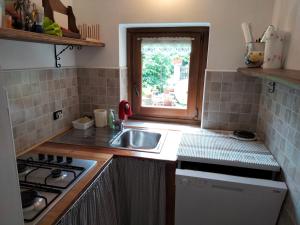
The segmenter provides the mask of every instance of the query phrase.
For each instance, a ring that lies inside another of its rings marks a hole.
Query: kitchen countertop
[[[277,172],[280,172],[280,167],[274,157],[261,140],[253,141],[243,141],[233,138],[232,132],[226,131],[217,131],[201,129],[202,130],[186,132],[182,134],[182,139],[178,151],[178,161],[185,161],[219,165],[265,170]]]
[[[70,150],[68,151],[74,150],[86,152],[92,152],[112,154],[116,156],[120,156],[140,158],[157,160],[170,161],[175,162],[177,159],[177,153],[178,147],[180,143],[181,137],[181,132],[173,130],[168,130],[166,137],[162,145],[159,153],[136,151],[114,148],[109,145],[109,141],[118,134],[118,131],[115,131],[108,128],[96,128],[92,127],[87,130],[78,130],[72,129],[60,135],[41,145],[42,147],[47,148],[54,149],[56,148]],[[154,129],[160,131],[158,130],[167,131],[162,129]]]
[[[74,145],[83,146],[86,150],[95,149],[99,152],[108,153],[121,156],[127,156],[174,161],[177,159],[181,161],[216,164],[220,165],[240,167],[273,171],[280,172],[280,167],[271,153],[265,146],[261,140],[255,141],[241,141],[231,138],[232,132],[228,131],[218,131],[203,129],[196,127],[186,126],[162,125],[158,123],[130,122],[125,125],[131,127],[149,128],[158,130],[158,127],[163,127],[169,131],[165,142],[162,147],[160,154],[156,153],[123,150],[123,149],[112,148],[109,144],[110,140],[120,132],[105,128],[91,128],[85,131],[72,129],[64,134],[53,139],[47,145],[61,144],[70,144],[74,149]]]
[[[54,206],[38,223],[38,225],[52,225],[57,223],[58,221],[67,211],[88,187],[113,157],[113,154],[106,154],[94,152],[86,152],[73,149],[51,148],[41,145],[30,152],[34,153],[38,153],[60,155],[74,157],[85,159],[93,160],[97,161],[96,165],[84,176],[72,187],[70,191],[65,194],[62,199],[58,202]]]
[[[110,147],[109,143],[112,138],[113,138],[121,132],[119,131],[107,128],[98,128],[92,127],[86,130],[72,129],[66,132],[65,133],[54,138],[49,141],[50,142],[61,144],[68,144],[85,146],[106,147]]]
[[[166,161],[175,164],[177,157],[177,151],[181,137],[181,132],[175,131],[169,131],[159,153],[142,152],[111,148],[108,142],[120,132],[105,128],[92,128],[84,131],[73,129],[71,129],[55,137],[49,141],[42,144],[30,151],[32,153],[38,153],[59,155],[92,160],[96,160],[97,162],[96,166],[91,169],[67,194],[39,221],[38,225],[51,225],[56,224],[59,220],[93,181],[107,164],[114,156],[119,156]]]
[[[42,152],[48,154],[58,154],[68,156],[77,157],[85,159],[90,159],[98,161],[97,165],[81,180],[73,187],[71,191],[64,196],[62,200],[57,203],[53,209],[41,220],[39,224],[48,225],[55,223],[57,219],[61,217],[66,211],[89,185],[101,171],[101,170],[114,156],[118,156],[167,161],[175,164],[177,160],[182,160],[198,162],[209,162],[209,159],[199,156],[195,149],[190,149],[188,153],[196,154],[195,156],[185,155],[182,146],[181,139],[184,139],[185,135],[193,133],[194,134],[206,135],[212,132],[218,135],[227,135],[231,132],[220,132],[205,130],[198,127],[182,126],[184,127],[171,126],[171,127],[153,123],[150,128],[159,130],[168,131],[164,142],[159,153],[143,152],[113,148],[109,145],[109,141],[118,134],[118,131],[114,131],[106,128],[91,128],[85,131],[72,129],[42,144],[33,150],[33,152]],[[127,127],[131,127],[135,128],[140,124],[139,128],[149,128],[148,124],[144,124],[136,123],[127,124]],[[265,154],[271,155],[267,148]]]

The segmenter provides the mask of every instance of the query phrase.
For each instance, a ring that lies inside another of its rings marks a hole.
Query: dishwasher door
[[[275,225],[287,190],[285,183],[275,181],[234,176],[206,172],[186,170],[176,169],[176,211],[175,224],[178,225]]]

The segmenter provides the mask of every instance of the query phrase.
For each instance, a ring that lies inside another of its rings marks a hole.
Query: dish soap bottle
[[[115,129],[115,123],[114,125],[115,119],[115,114],[113,109],[110,109],[109,111],[108,120],[108,124],[111,129]]]

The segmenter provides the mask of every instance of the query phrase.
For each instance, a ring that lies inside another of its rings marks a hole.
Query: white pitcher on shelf
[[[270,25],[265,34],[263,38],[262,37],[262,42],[265,42],[265,52],[263,68],[266,69],[278,69],[282,68],[283,62],[283,51],[285,39],[285,32],[276,30],[274,26]]]

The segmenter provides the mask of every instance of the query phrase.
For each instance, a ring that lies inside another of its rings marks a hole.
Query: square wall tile
[[[121,70],[117,69],[109,69],[95,68],[93,69],[81,68],[77,70],[78,72],[78,82],[80,113],[80,115],[88,115],[93,116],[93,110],[97,108],[103,108],[108,110],[111,108],[116,109],[120,101],[120,76]],[[124,73],[124,71],[121,72]]]
[[[263,80],[261,99],[259,106],[258,116],[257,131],[260,136],[264,138],[266,145],[276,158],[282,169],[289,190],[288,195],[279,219],[279,225],[288,224],[297,225],[295,224],[300,224],[300,185],[299,181],[300,161],[300,114],[298,110],[300,107],[300,102],[296,100],[300,97],[300,89],[291,88],[285,85],[277,83],[276,88],[274,93],[268,93],[267,88],[268,80]]]
[[[6,82],[2,85],[8,89],[9,105],[9,109],[12,121],[14,139],[17,153],[20,153],[30,147],[63,131],[71,126],[71,121],[79,116],[79,105],[78,94],[77,73],[77,69],[47,69],[29,70],[14,70],[1,72],[1,76],[6,76]],[[52,121],[52,113],[57,109],[62,109],[65,117],[60,121]]]
[[[258,106],[260,101],[261,85],[261,80],[252,77],[250,78],[236,72],[216,72],[206,71],[206,79],[204,97],[203,112],[207,114],[207,116],[202,116],[202,128],[214,129],[217,127],[222,130],[245,129],[253,131],[256,131],[256,126],[258,110]],[[214,113],[219,113],[218,118],[228,118],[225,123],[221,120],[215,119],[216,116],[213,117],[209,115]],[[235,115],[236,120],[231,119],[232,116],[228,116],[224,117],[224,115],[231,115]]]

